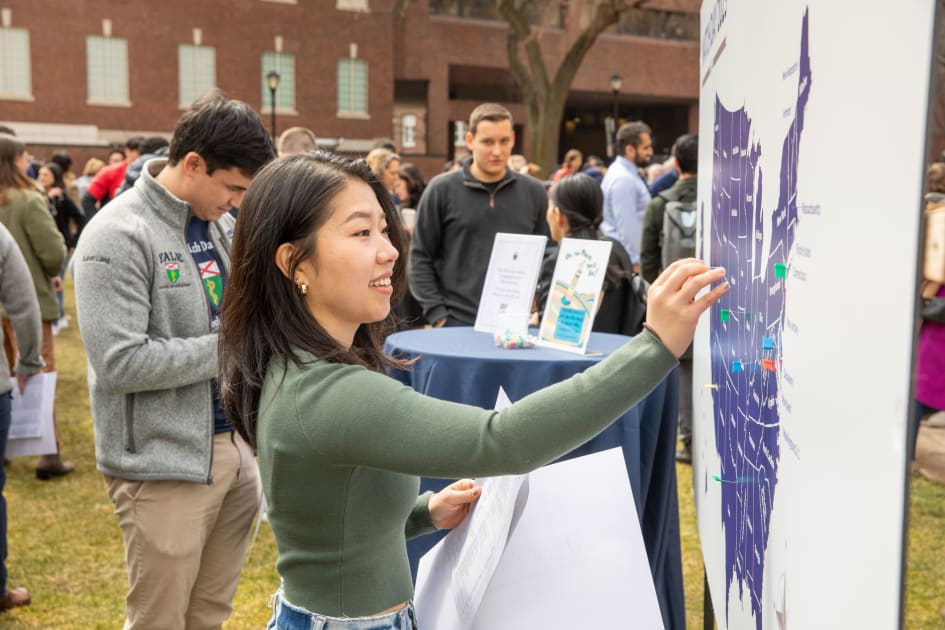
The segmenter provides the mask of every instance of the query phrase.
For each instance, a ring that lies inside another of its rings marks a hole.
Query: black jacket
[[[86,216],[69,196],[64,191],[61,196],[55,199],[48,199],[49,208],[54,217],[56,225],[63,237],[67,248],[72,249],[75,247],[82,230],[87,222]],[[75,231],[73,234],[70,229],[70,218],[74,224]]]
[[[427,321],[435,322],[449,315],[471,325],[475,319],[495,236],[500,233],[549,235],[545,217],[548,203],[544,186],[537,179],[507,170],[504,178],[494,185],[487,185],[474,178],[468,161],[462,170],[439,175],[433,179],[425,190],[418,205],[417,221],[411,244],[409,272],[410,290],[422,307]]]

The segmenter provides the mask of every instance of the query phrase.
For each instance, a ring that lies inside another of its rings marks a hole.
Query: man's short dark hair
[[[16,137],[16,133],[11,127],[4,125],[0,125],[0,134],[4,134],[12,137]]]
[[[218,90],[214,90],[192,103],[177,122],[170,144],[168,159],[170,165],[174,166],[190,152],[198,153],[206,163],[210,174],[219,169],[238,168],[245,176],[252,176],[276,155],[273,144],[264,126],[256,112],[244,102],[228,99]]]
[[[58,165],[62,171],[64,173],[69,171],[73,163],[72,159],[68,152],[64,151],[58,151],[51,156],[50,161]]]
[[[150,155],[154,154],[159,150],[165,147],[169,146],[169,142],[164,136],[153,136],[145,139],[143,143],[140,146],[140,151],[141,155]]]
[[[697,174],[698,166],[698,134],[684,134],[677,139],[673,149],[674,154],[679,166],[681,173],[688,174]]]
[[[638,149],[640,144],[643,133],[653,136],[650,127],[645,123],[641,121],[627,122],[619,128],[616,135],[618,152],[619,156],[625,156],[625,149],[628,145]]]
[[[478,106],[471,112],[468,127],[468,132],[475,136],[477,129],[479,123],[483,121],[496,122],[507,120],[512,124],[512,116],[510,111],[502,105],[495,103],[483,103]]]
[[[145,142],[145,138],[142,136],[133,136],[135,137],[128,138],[124,144],[125,148],[128,150],[136,151],[140,152],[141,145]]]

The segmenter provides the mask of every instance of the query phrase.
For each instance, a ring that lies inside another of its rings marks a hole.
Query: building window
[[[337,0],[336,7],[339,10],[360,11],[365,12],[369,12],[368,0]]]
[[[0,98],[12,100],[32,100],[31,89],[29,34],[25,29],[2,27],[0,31]]]
[[[87,36],[87,60],[88,102],[92,104],[115,105],[129,105],[128,77],[127,39],[107,36]]]
[[[408,148],[412,148],[416,147],[416,139],[417,117],[413,114],[406,114],[402,116],[401,123],[401,147]]]
[[[262,59],[261,83],[263,111],[270,111],[271,95],[268,85],[267,76],[269,72],[274,71],[278,73],[280,77],[276,94],[276,109],[288,112],[295,113],[295,60],[293,54],[277,52],[264,52]]]
[[[454,146],[458,146],[465,147],[466,145],[465,135],[466,136],[467,125],[465,121],[454,121]]]
[[[368,116],[368,68],[366,60],[354,58],[344,58],[338,60],[338,115]]]
[[[429,10],[431,15],[438,15],[489,20],[503,20],[502,16],[493,0],[429,0]],[[533,3],[514,3],[527,5],[524,9],[524,16],[529,25],[559,28],[563,27],[567,13],[567,3],[555,2]],[[600,3],[586,3],[592,7]]]
[[[216,85],[215,72],[215,47],[183,44],[178,47],[179,56],[179,101],[181,107],[186,107],[203,94]]]

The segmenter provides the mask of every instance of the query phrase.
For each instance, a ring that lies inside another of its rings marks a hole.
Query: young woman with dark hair
[[[692,259],[673,264],[650,289],[649,330],[586,372],[534,394],[499,412],[441,401],[417,393],[382,373],[385,367],[404,365],[383,353],[381,335],[388,325],[391,296],[405,287],[401,257],[406,239],[389,194],[364,163],[324,154],[305,154],[274,161],[258,174],[244,197],[233,241],[233,265],[221,315],[219,362],[226,413],[243,436],[257,447],[263,487],[279,552],[277,566],[283,581],[269,628],[315,627],[334,628],[417,628],[411,601],[413,593],[405,542],[408,537],[460,524],[480,490],[466,478],[435,494],[417,495],[420,476],[447,478],[524,473],[549,462],[598,433],[636,403],[667,375],[691,340],[698,316],[728,290],[725,283],[694,299],[702,289],[724,278],[724,272]]]
[[[67,186],[63,177],[63,171],[60,165],[54,162],[47,162],[38,170],[38,182],[46,194],[50,210],[54,218],[57,227],[64,239],[67,249],[67,254],[62,266],[58,275],[60,281],[56,291],[57,300],[59,305],[59,317],[53,327],[53,332],[57,334],[59,329],[67,324],[64,309],[64,294],[62,286],[65,279],[65,273],[82,229],[86,221],[84,214],[80,211],[73,200],[66,193]]]
[[[558,245],[563,238],[570,238],[594,240],[609,240],[612,244],[611,254],[606,271],[600,307],[594,319],[593,331],[620,334],[636,334],[638,330],[629,330],[636,324],[626,320],[624,311],[628,298],[625,292],[632,290],[628,281],[634,273],[628,253],[618,241],[604,237],[598,229],[602,219],[603,198],[600,184],[589,175],[579,173],[562,178],[551,190],[546,218],[553,243],[547,248],[540,272],[535,301],[537,309],[532,318],[532,325],[538,325],[546,305],[550,290],[559,249]]]
[[[46,199],[26,175],[29,162],[24,145],[14,138],[0,134],[0,223],[6,226],[17,243],[27,263],[39,303],[42,320],[42,357],[45,364],[43,372],[55,371],[52,325],[59,317],[59,308],[55,292],[61,288],[61,280],[58,275],[65,259],[66,249],[63,239],[48,208]],[[38,479],[45,480],[70,473],[74,470],[73,464],[62,460],[58,453],[40,456],[35,472]],[[12,371],[18,350],[15,332],[9,320],[3,318],[4,348],[9,366]]]
[[[401,198],[401,205],[406,208],[417,208],[423,192],[427,184],[426,180],[418,168],[413,163],[405,163],[400,166],[398,178],[404,188],[402,196],[398,190],[398,194]]]

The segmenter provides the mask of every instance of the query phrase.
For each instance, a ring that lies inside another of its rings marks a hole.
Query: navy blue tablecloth
[[[391,354],[419,358],[410,371],[394,371],[392,375],[419,392],[440,399],[469,404],[489,409],[493,408],[499,387],[503,387],[513,402],[548,385],[561,381],[596,363],[626,342],[628,337],[593,332],[588,347],[588,356],[543,348],[510,350],[495,347],[492,336],[469,328],[442,328],[400,332],[389,336],[384,350]],[[666,630],[685,628],[685,619],[675,464],[677,397],[677,374],[675,370],[642,401],[599,435],[560,459],[567,459],[616,447],[622,448]],[[414,578],[419,560],[445,533],[441,532],[408,541],[408,551]],[[423,478],[421,484],[422,490],[440,490],[449,481]]]

